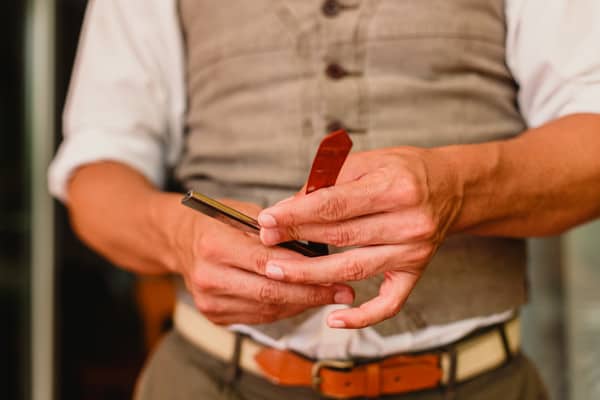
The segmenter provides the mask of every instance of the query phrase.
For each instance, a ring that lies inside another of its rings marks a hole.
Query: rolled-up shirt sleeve
[[[519,103],[521,111],[529,126],[534,127],[563,116],[576,113],[600,113],[600,23],[600,1],[596,0],[507,0],[507,63],[519,85]]]
[[[157,37],[160,31],[155,26],[161,22],[152,7],[144,7],[144,0],[96,0],[89,3],[63,118],[63,140],[56,156],[49,169],[49,187],[52,194],[62,200],[66,200],[66,188],[69,179],[77,168],[85,164],[106,160],[122,162],[134,168],[159,187],[163,184],[168,142],[169,118],[168,92],[157,54],[161,54],[160,46],[164,45],[164,38]]]

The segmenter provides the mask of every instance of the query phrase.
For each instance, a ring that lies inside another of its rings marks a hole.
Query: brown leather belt
[[[442,372],[440,366],[440,359],[438,355],[407,356],[395,356],[377,362],[355,365],[353,361],[337,360],[323,360],[314,362],[301,357],[289,351],[283,351],[270,348],[265,348],[256,355],[256,361],[262,369],[265,377],[280,385],[295,386],[311,386],[318,391],[329,397],[342,399],[354,397],[377,397],[383,394],[393,394],[419,390],[436,387],[441,382]]]
[[[295,386],[310,386],[326,397],[341,399],[356,397],[377,397],[381,395],[402,393],[453,385],[499,367],[520,350],[520,327],[518,318],[470,336],[443,350],[414,355],[396,355],[372,362],[356,362],[352,360],[310,360],[290,351],[280,350],[265,346],[244,336],[240,343],[238,335],[207,320],[190,305],[179,301],[176,306],[174,318],[175,326],[179,333],[202,350],[225,362],[237,359],[240,368],[280,385]]]

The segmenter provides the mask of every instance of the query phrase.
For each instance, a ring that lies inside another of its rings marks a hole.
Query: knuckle
[[[199,281],[197,284],[197,288],[206,293],[212,293],[217,291],[221,288],[221,284],[217,281],[208,277],[201,277],[203,278],[199,278],[198,277]]]
[[[214,314],[219,314],[217,310],[216,302],[211,299],[205,297],[200,299],[196,300],[196,306],[199,311],[203,314],[207,316],[216,315]]]
[[[203,286],[204,282],[204,276],[199,269],[194,269],[189,273],[188,278],[188,280],[192,287],[196,288],[200,288]]]
[[[289,236],[292,240],[302,240],[302,234],[301,229],[297,226],[295,225],[291,225],[287,227],[287,232]]]
[[[198,268],[191,272],[190,280],[193,286],[199,289],[205,290],[206,289],[210,286],[210,281],[211,280],[207,279],[207,276],[201,269]]]
[[[300,217],[297,213],[298,213],[298,209],[294,208],[288,208],[286,205],[285,211],[277,215],[277,221],[279,226],[287,227],[296,225]]]
[[[390,304],[386,307],[385,312],[385,319],[390,318],[394,316],[399,312],[401,308],[403,303],[402,304],[401,298],[397,298]]]
[[[286,271],[286,282],[303,283],[308,283],[312,282],[314,278],[311,273],[307,270],[303,268],[297,269],[291,269]]]
[[[390,305],[385,308],[382,316],[383,318],[381,319],[385,320],[391,318],[396,315],[397,311],[395,307],[392,305]]]
[[[362,314],[356,318],[356,323],[358,327],[366,327],[368,324],[368,320],[366,316]]]
[[[319,290],[314,290],[307,293],[306,297],[306,305],[319,305],[329,303],[333,296],[329,291]]]
[[[321,219],[325,221],[330,222],[336,221],[344,218],[347,212],[348,206],[347,201],[333,194],[331,190],[323,190],[321,195],[322,199],[317,209],[317,214]]]
[[[390,318],[395,316],[402,310],[405,301],[400,297],[398,297],[394,303],[392,305],[390,309],[390,315],[385,319]]]
[[[213,260],[218,259],[220,253],[219,248],[207,235],[203,235],[197,242],[197,250],[201,258],[208,260]]]
[[[351,228],[342,224],[336,224],[327,229],[326,234],[326,239],[327,243],[331,244],[338,247],[342,247],[351,245],[355,244],[356,236],[355,232],[353,232]]]
[[[415,206],[421,204],[425,199],[425,195],[422,189],[419,181],[415,175],[409,174],[402,178],[398,188],[397,196],[402,199],[403,204],[411,205]]]
[[[426,243],[419,247],[419,249],[417,253],[417,258],[424,261],[429,259],[432,258],[435,253],[436,249],[436,246],[431,243]]]
[[[270,260],[271,256],[271,252],[267,249],[263,248],[259,248],[254,252],[253,259],[253,267],[256,272],[264,275],[266,270],[266,263]]]
[[[230,324],[226,318],[216,316],[211,318],[209,316],[208,318],[212,323],[218,326],[225,327],[229,325]]]
[[[419,220],[416,229],[415,235],[417,239],[425,240],[429,240],[434,239],[437,233],[437,223],[431,215],[423,214]]]
[[[267,282],[260,287],[258,294],[258,300],[262,302],[274,304],[278,304],[283,301],[282,297],[281,292],[278,285],[274,282]]]
[[[364,279],[366,275],[365,272],[365,267],[361,261],[355,259],[348,261],[342,269],[342,275],[345,280],[355,281]]]

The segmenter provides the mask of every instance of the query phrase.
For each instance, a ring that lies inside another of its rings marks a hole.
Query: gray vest
[[[188,101],[186,146],[175,175],[184,185],[217,197],[231,197],[268,205],[298,190],[304,182],[320,139],[333,128],[345,126],[355,144],[354,151],[406,145],[428,147],[511,138],[525,129],[516,104],[517,87],[505,63],[505,21],[503,0],[251,0],[180,0],[180,12],[187,53],[187,79]],[[525,248],[522,240],[457,235],[444,242],[401,312],[395,317],[376,326],[379,333],[389,335],[519,307],[525,300]],[[376,295],[380,278],[356,283],[358,303]],[[276,338],[307,316],[302,316],[261,327]]]

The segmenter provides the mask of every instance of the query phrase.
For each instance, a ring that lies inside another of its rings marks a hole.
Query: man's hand
[[[319,190],[308,195],[298,195],[261,212],[258,219],[261,225],[261,240],[267,246],[293,239],[328,243],[339,247],[361,246],[342,253],[312,259],[270,258],[265,272],[270,278],[290,282],[309,284],[361,280],[377,274],[385,274],[379,296],[355,308],[335,311],[328,318],[328,325],[339,328],[359,328],[371,325],[393,316],[399,311],[461,209],[462,187],[459,177],[449,161],[433,151],[411,148],[397,148],[354,154],[348,158],[334,187]]]
[[[271,258],[284,260],[291,259],[301,263],[305,257],[285,249],[264,247],[256,236],[245,233],[181,205],[182,194],[161,193],[136,171],[125,165],[114,162],[101,162],[88,165],[77,170],[70,182],[69,191],[69,208],[73,225],[81,238],[93,248],[116,264],[139,273],[178,273],[182,275],[199,309],[212,321],[219,324],[248,323],[264,323],[291,316],[311,307],[335,303],[352,303],[353,290],[345,285],[326,286],[278,282],[265,277],[265,265]],[[260,209],[252,204],[226,201],[232,206],[255,216]]]
[[[264,229],[261,238],[268,244],[299,237],[341,245],[368,245],[342,254],[313,259],[280,258],[280,249],[249,262],[257,268],[249,269],[227,263],[218,279],[227,280],[227,272],[234,268],[243,272],[262,272],[264,259],[270,266],[268,275],[275,279],[299,282],[337,282],[364,277],[383,272],[386,278],[378,297],[356,309],[337,312],[328,319],[331,325],[353,327],[366,326],[393,315],[397,312],[448,229],[482,235],[520,237],[556,234],[600,215],[600,157],[600,114],[575,114],[558,119],[507,141],[451,146],[429,150],[407,148],[375,151],[351,156],[342,171],[338,186],[295,198],[263,212],[260,221]],[[173,242],[192,220],[200,224],[201,217],[179,205],[180,195],[163,195],[140,173],[122,163],[105,161],[85,165],[74,171],[68,186],[68,206],[73,226],[82,240],[116,264],[140,273],[164,273],[175,270],[177,259],[190,260],[188,276],[203,281],[202,267],[194,268],[196,259],[216,260],[236,254],[240,232],[219,235],[219,246],[211,246],[210,235],[218,236],[214,225],[203,237],[199,228],[189,246],[181,240]],[[258,283],[253,293],[269,293],[269,285],[266,290]],[[152,198],[165,199],[156,206]]]
[[[352,289],[345,285],[328,286],[278,282],[264,276],[267,262],[271,259],[292,260],[301,264],[306,258],[289,250],[265,247],[256,236],[238,230],[213,219],[185,209],[187,222],[180,226],[174,234],[174,253],[177,257],[175,271],[183,276],[187,287],[194,299],[197,308],[209,319],[216,324],[225,325],[237,323],[251,324],[266,323],[292,316],[312,307],[337,303],[351,303],[353,299]],[[255,205],[228,200],[222,200],[227,204],[253,217],[261,210]]]

